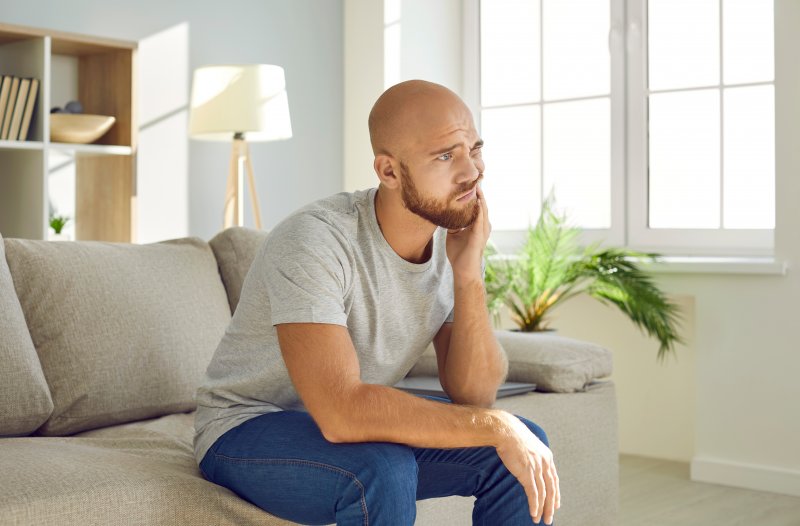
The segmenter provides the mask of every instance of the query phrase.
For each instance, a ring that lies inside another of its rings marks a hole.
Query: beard
[[[409,169],[404,163],[400,161],[400,177],[403,183],[401,193],[403,204],[408,210],[435,225],[450,230],[458,230],[471,226],[476,220],[480,211],[476,199],[471,200],[465,207],[449,206],[453,200],[474,188],[482,178],[483,174],[479,175],[478,179],[473,185],[460,189],[444,201],[440,201],[432,197],[422,195],[416,187],[410,175]]]

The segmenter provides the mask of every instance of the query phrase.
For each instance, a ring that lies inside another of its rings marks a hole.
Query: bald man
[[[410,80],[389,88],[375,103],[368,121],[379,187],[352,193],[341,193],[304,206],[274,228],[255,259],[243,285],[240,301],[197,394],[195,453],[203,475],[272,514],[302,524],[401,526],[414,524],[417,500],[454,495],[476,496],[472,524],[509,526],[551,523],[560,500],[558,476],[545,432],[535,423],[492,407],[507,372],[507,360],[494,337],[485,301],[481,258],[491,229],[480,183],[484,169],[480,141],[469,109],[457,95],[441,85]],[[441,384],[450,399],[415,396],[391,387],[407,374],[431,341],[435,347]]]

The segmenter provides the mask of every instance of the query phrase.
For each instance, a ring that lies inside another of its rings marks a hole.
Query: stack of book
[[[22,78],[4,74],[0,79],[0,140],[23,141],[27,140],[39,89],[39,80],[34,78]]]

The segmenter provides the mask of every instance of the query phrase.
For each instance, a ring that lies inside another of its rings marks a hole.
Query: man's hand
[[[530,512],[534,522],[539,522],[543,515],[545,524],[552,524],[554,512],[560,507],[560,494],[559,481],[551,450],[517,418],[512,414],[502,411],[496,412],[505,424],[506,433],[501,442],[496,448],[499,457],[506,467],[518,480],[523,487],[528,497]]]
[[[446,245],[446,251],[456,280],[465,279],[478,279],[482,281],[481,270],[482,255],[491,231],[488,215],[488,210],[480,184],[479,182],[476,186],[476,201],[480,211],[475,221],[472,225],[461,230],[448,230]]]

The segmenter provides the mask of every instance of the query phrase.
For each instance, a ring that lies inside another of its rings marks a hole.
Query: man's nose
[[[477,178],[481,171],[478,165],[478,162],[470,156],[461,156],[459,159],[458,170],[459,182],[469,182]]]

